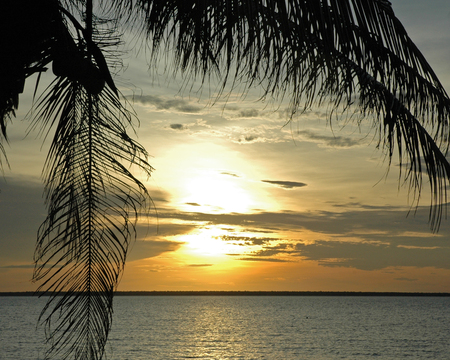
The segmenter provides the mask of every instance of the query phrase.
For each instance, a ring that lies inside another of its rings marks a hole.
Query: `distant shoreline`
[[[435,293],[413,292],[368,292],[334,291],[117,291],[114,296],[386,296],[409,297],[450,297],[450,293]],[[0,292],[0,296],[38,296],[42,295],[47,296],[51,294],[31,292]]]

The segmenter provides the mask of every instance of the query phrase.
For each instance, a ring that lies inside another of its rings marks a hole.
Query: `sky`
[[[181,290],[358,291],[450,292],[450,220],[443,219],[439,233],[433,233],[428,222],[429,200],[426,188],[417,209],[406,187],[399,187],[397,161],[388,167],[383,151],[377,148],[377,135],[370,131],[370,121],[363,122],[360,127],[335,119],[330,122],[325,108],[316,107],[287,124],[286,103],[260,102],[261,89],[251,89],[245,97],[235,90],[211,103],[217,90],[213,86],[200,89],[195,81],[191,90],[180,91],[181,78],[161,68],[149,72],[145,51],[133,51],[131,45],[125,57],[126,70],[117,79],[118,86],[133,104],[140,121],[136,139],[149,151],[151,164],[155,169],[150,179],[143,178],[155,204],[139,222],[136,242],[132,245],[118,290],[125,291]],[[49,143],[35,131],[27,133],[29,113],[34,84],[30,83],[20,99],[21,107],[13,124],[8,127],[10,142],[5,146],[10,166],[4,169],[0,182],[0,291],[34,291],[38,285],[31,282],[36,233],[46,214],[41,173]],[[447,0],[392,0],[394,10],[413,40],[431,64],[446,89],[450,91],[450,8]]]

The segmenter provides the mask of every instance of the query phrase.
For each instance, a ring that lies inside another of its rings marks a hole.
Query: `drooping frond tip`
[[[70,355],[77,359],[101,359],[111,323],[113,293],[124,265],[129,243],[133,236],[139,211],[149,198],[145,186],[129,171],[129,165],[136,165],[149,175],[152,169],[147,162],[147,152],[126,134],[126,127],[131,123],[131,115],[123,106],[114,93],[106,88],[99,95],[90,95],[82,85],[67,79],[56,79],[39,104],[39,113],[36,120],[44,124],[56,122],[56,129],[46,164],[45,187],[48,216],[39,230],[35,261],[34,280],[42,282],[38,290],[47,292],[52,296],[40,317],[49,327],[49,339],[52,345],[48,354],[66,358]]]

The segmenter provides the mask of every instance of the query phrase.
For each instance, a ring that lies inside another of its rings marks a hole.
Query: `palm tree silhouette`
[[[7,158],[1,141],[7,141],[7,123],[13,119],[25,81],[30,75],[44,72],[51,65],[55,80],[38,97],[33,126],[44,132],[54,129],[54,134],[44,171],[45,188],[48,216],[39,229],[35,258],[34,280],[42,282],[38,290],[51,294],[40,318],[47,324],[49,347],[47,356],[80,359],[101,359],[111,324],[113,293],[124,265],[127,251],[141,207],[151,200],[145,187],[128,169],[134,164],[150,176],[153,167],[148,163],[146,150],[128,136],[127,129],[133,126],[134,114],[122,100],[110,72],[116,63],[121,39],[116,30],[124,27],[136,32],[147,41],[152,51],[150,61],[157,61],[162,51],[171,50],[176,67],[187,77],[200,77],[204,83],[212,74],[220,78],[223,91],[228,83],[246,84],[246,90],[255,85],[261,86],[266,94],[280,99],[289,95],[291,114],[328,101],[333,112],[358,111],[355,121],[370,116],[379,135],[379,145],[387,151],[389,164],[397,153],[402,177],[419,198],[425,171],[431,185],[430,222],[433,230],[438,230],[446,202],[446,187],[450,178],[450,165],[447,160],[450,100],[434,72],[408,36],[387,0],[154,0],[71,0],[4,0],[0,6],[0,47],[4,54],[0,59],[0,167]]]

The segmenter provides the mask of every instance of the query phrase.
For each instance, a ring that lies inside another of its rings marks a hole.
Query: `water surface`
[[[388,297],[318,296],[116,296],[114,320],[107,348],[107,360],[186,359],[401,359],[447,359],[450,352],[450,297]],[[46,299],[27,297],[0,297],[0,359],[42,359],[45,348],[43,344],[43,329],[35,331],[36,319]]]

